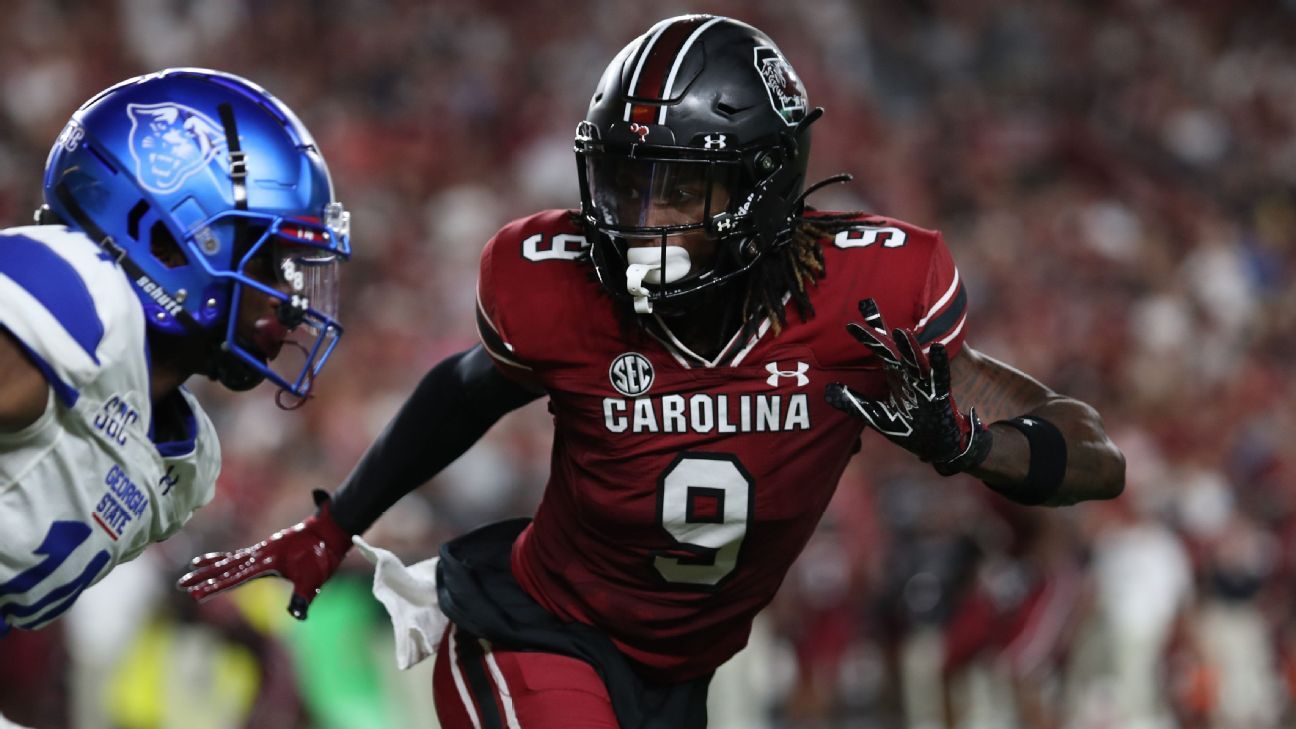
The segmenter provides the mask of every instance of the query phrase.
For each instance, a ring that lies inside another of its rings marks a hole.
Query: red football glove
[[[200,602],[254,578],[276,575],[292,581],[294,588],[287,611],[294,617],[304,621],[310,603],[319,592],[323,584],[336,570],[352,544],[352,536],[337,524],[331,515],[329,495],[317,490],[314,495],[318,508],[315,515],[256,544],[231,553],[214,552],[197,557],[191,562],[192,571],[180,578],[176,586]]]
[[[866,421],[873,429],[935,467],[941,475],[952,475],[979,465],[989,453],[992,437],[971,408],[965,413],[959,409],[950,390],[950,373],[948,357],[942,344],[933,344],[926,355],[912,330],[897,328],[889,332],[874,301],[868,298],[858,305],[865,324],[848,323],[847,330],[882,361],[890,391],[887,400],[867,400],[841,383],[829,384],[826,397],[831,405]]]

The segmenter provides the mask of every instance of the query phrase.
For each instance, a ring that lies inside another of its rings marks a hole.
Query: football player
[[[463,453],[502,415],[540,396],[547,396],[556,426],[550,479],[535,518],[491,525],[443,546],[436,571],[440,609],[451,621],[441,640],[433,684],[440,720],[445,727],[703,727],[707,683],[714,670],[745,645],[753,618],[769,601],[818,522],[865,427],[877,430],[945,475],[968,473],[1020,503],[1058,505],[1117,495],[1123,489],[1123,457],[1106,436],[1096,411],[965,345],[967,295],[941,235],[886,216],[814,212],[804,204],[812,124],[823,111],[810,106],[801,81],[773,41],[758,29],[725,17],[690,15],[663,20],[623,49],[605,71],[574,140],[582,197],[579,211],[549,210],[509,223],[487,244],[481,258],[477,312],[481,343],[436,365],[334,496],[317,494],[317,512],[302,523],[246,550],[201,556],[179,585],[201,599],[265,573],[283,575],[295,584],[289,611],[300,618],[353,540],[392,504]]]
[[[337,266],[349,255],[349,218],[335,197],[326,165],[308,131],[288,108],[260,87],[231,74],[183,67],[126,80],[94,96],[73,115],[52,148],[44,173],[44,201],[35,225],[0,230],[0,564],[0,627],[39,628],[66,612],[83,590],[151,544],[171,535],[213,496],[221,452],[211,421],[183,382],[200,372],[239,392],[268,379],[291,398],[305,398],[342,332],[335,318]]]

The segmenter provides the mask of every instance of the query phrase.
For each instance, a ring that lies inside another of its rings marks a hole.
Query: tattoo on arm
[[[1106,435],[1097,412],[1087,404],[1059,395],[1025,373],[965,346],[960,355],[951,361],[951,390],[960,408],[974,407],[985,424],[1031,413],[1047,418],[1063,433],[1068,445],[1067,469],[1061,487],[1048,505],[1064,505],[1095,498],[1111,498],[1122,492],[1124,481],[1124,457]],[[997,439],[989,457],[974,475],[988,481],[1010,481],[1024,477],[1029,453],[1024,440],[1015,445]]]
[[[961,408],[974,407],[983,422],[988,423],[1020,415],[1043,405],[1056,396],[1052,391],[1028,375],[966,346],[951,362],[951,387],[954,397]]]

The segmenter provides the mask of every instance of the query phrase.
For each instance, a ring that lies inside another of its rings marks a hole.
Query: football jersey
[[[541,385],[548,393],[555,426],[550,479],[532,524],[514,545],[513,572],[530,595],[559,617],[598,627],[656,680],[681,681],[708,673],[745,646],[753,618],[769,601],[816,526],[861,435],[863,423],[833,408],[824,399],[827,384],[840,381],[870,397],[887,393],[881,364],[845,331],[846,322],[859,321],[858,300],[873,297],[889,325],[914,328],[924,346],[941,341],[953,357],[962,344],[966,297],[953,261],[939,234],[884,217],[861,217],[849,228],[822,242],[827,273],[809,292],[816,315],[803,322],[789,304],[788,324],[776,337],[767,323],[746,340],[736,337],[717,358],[707,361],[689,352],[664,329],[628,326],[583,256],[586,240],[566,211],[549,211],[509,224],[489,242],[482,255],[478,292],[478,321],[483,342],[505,374]]]
[[[155,444],[151,437],[153,414],[143,312],[130,281],[115,261],[84,235],[59,226],[36,226],[0,231],[0,324],[17,340],[50,383],[50,402],[41,418],[20,432],[0,434],[0,622],[29,629],[42,626],[68,609],[80,593],[119,563],[136,557],[148,544],[165,539],[181,527],[196,509],[212,498],[219,469],[219,445],[211,421],[190,393],[181,388],[174,403],[186,432],[183,440]]]

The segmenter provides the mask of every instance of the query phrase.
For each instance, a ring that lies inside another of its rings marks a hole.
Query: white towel
[[[373,593],[390,615],[395,635],[396,662],[399,669],[404,670],[435,654],[448,620],[439,608],[436,587],[436,557],[406,567],[391,551],[371,546],[358,536],[354,536],[353,541],[363,556],[375,565]]]
[[[6,719],[1,713],[0,715],[0,729],[29,729],[29,728]]]

